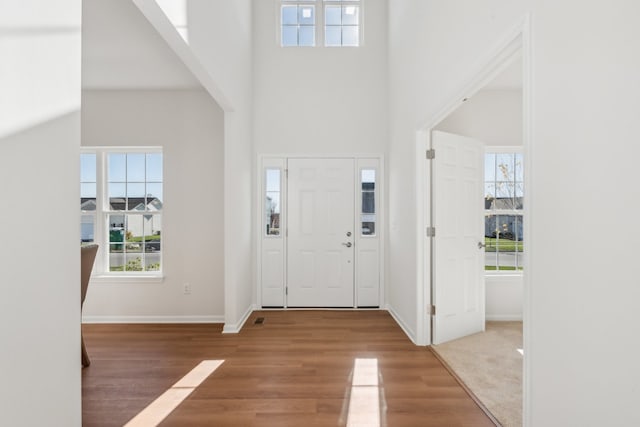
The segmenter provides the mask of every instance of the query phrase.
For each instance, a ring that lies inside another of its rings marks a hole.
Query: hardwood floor
[[[169,426],[346,426],[352,390],[352,375],[356,358],[377,359],[379,380],[373,412],[379,412],[380,426],[493,426],[493,424],[428,349],[413,345],[386,311],[262,311],[253,313],[240,334],[221,334],[222,325],[83,325],[84,336],[92,365],[82,370],[83,426],[122,426],[203,360],[224,360],[221,366],[187,397],[160,425]],[[263,324],[253,324],[258,316],[265,319]]]

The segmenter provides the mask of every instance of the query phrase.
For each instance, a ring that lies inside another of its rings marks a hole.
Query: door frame
[[[523,83],[522,87],[523,101],[523,148],[525,169],[524,222],[523,235],[528,247],[524,254],[524,265],[529,267],[524,275],[523,316],[523,337],[525,352],[523,360],[523,413],[524,425],[530,425],[530,395],[531,365],[529,355],[533,349],[531,315],[532,310],[530,256],[534,242],[531,238],[531,209],[532,203],[531,178],[535,170],[533,164],[532,106],[533,81],[532,68],[533,59],[532,33],[532,16],[528,12],[489,52],[469,79],[444,105],[439,111],[417,128],[415,145],[416,149],[416,192],[416,238],[416,296],[417,306],[416,345],[432,345],[432,321],[429,309],[433,300],[432,278],[432,239],[426,236],[426,229],[432,225],[431,175],[432,168],[425,155],[426,151],[432,147],[431,132],[437,125],[500,73],[520,54],[522,61]]]
[[[359,175],[358,161],[370,159],[377,161],[378,176],[376,178],[378,193],[377,214],[377,234],[379,245],[378,265],[379,269],[379,309],[386,309],[385,277],[386,273],[385,269],[386,211],[386,191],[387,185],[385,171],[385,160],[384,155],[379,153],[319,154],[275,154],[257,153],[255,175],[256,188],[254,195],[255,204],[254,211],[256,215],[254,223],[255,239],[255,306],[260,310],[263,304],[263,294],[261,268],[262,270],[263,236],[262,232],[263,222],[263,203],[264,175],[265,163],[276,161],[280,161],[285,169],[289,159],[353,159],[357,179]],[[284,218],[281,227],[286,228],[288,221],[288,195],[286,194],[288,185],[286,173],[282,175],[281,190],[284,194],[282,198],[281,214]],[[357,250],[354,256],[354,309],[357,308],[358,294],[358,275],[357,271],[358,263]],[[283,236],[283,255],[284,287],[287,287],[287,267],[286,263],[288,258],[286,236],[286,231]],[[358,180],[353,183],[356,188],[355,197],[359,195]],[[288,309],[285,294],[283,307],[277,309]],[[301,310],[315,310],[318,308],[301,308]],[[356,222],[355,231],[359,229]],[[354,220],[358,216],[357,211]]]

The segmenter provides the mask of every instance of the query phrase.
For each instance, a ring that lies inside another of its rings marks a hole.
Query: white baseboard
[[[416,346],[417,344],[417,338],[415,333],[402,319],[394,310],[393,308],[386,304],[386,309],[408,337]]]
[[[225,323],[222,333],[226,334],[239,333],[242,328],[249,317],[254,310],[256,310],[256,305],[250,305],[247,310],[242,317],[238,323],[232,324]]]
[[[486,321],[522,321],[523,319],[522,315],[520,314],[518,314],[513,315],[486,315],[485,318]]]
[[[139,324],[164,323],[180,323],[184,324],[193,323],[213,323],[215,324],[224,323],[224,316],[220,315],[204,315],[200,316],[187,315],[183,316],[82,316],[82,323],[93,324],[135,323]]]

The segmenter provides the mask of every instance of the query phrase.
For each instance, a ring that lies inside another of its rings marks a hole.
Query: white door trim
[[[256,213],[254,225],[256,247],[255,252],[256,261],[255,290],[255,307],[263,307],[263,300],[262,275],[261,275],[263,252],[263,206],[264,174],[265,164],[281,164],[285,165],[288,159],[334,159],[338,158],[353,159],[356,165],[356,173],[359,173],[358,165],[367,166],[367,160],[377,162],[378,177],[375,179],[378,193],[377,211],[377,221],[379,248],[378,264],[379,268],[379,309],[386,308],[385,273],[386,207],[385,188],[386,190],[385,160],[384,155],[377,153],[337,154],[272,154],[258,153],[256,160],[256,169],[254,199],[256,204],[254,209]],[[284,222],[287,222],[287,195],[283,194],[283,212]],[[288,255],[286,251],[286,246],[283,239],[284,272],[287,270],[286,261]],[[286,173],[283,177],[282,187],[284,191],[287,187]],[[358,301],[357,284],[356,287],[355,301]],[[285,304],[282,308],[286,308],[286,296],[282,294]]]
[[[536,171],[533,167],[534,147],[532,131],[532,102],[533,87],[532,64],[533,60],[532,37],[532,16],[528,12],[518,24],[513,27],[485,57],[484,65],[475,71],[472,78],[434,115],[424,122],[416,131],[416,226],[419,231],[416,235],[416,269],[417,332],[416,341],[417,345],[430,345],[432,341],[431,330],[431,317],[426,309],[432,302],[431,287],[431,253],[430,238],[426,238],[426,228],[431,225],[430,205],[430,181],[431,167],[425,157],[425,151],[431,147],[431,131],[463,103],[495,77],[513,61],[517,55],[521,55],[523,66],[523,148],[525,159],[525,188],[530,189],[531,178]],[[527,355],[533,353],[531,314],[532,310],[531,285],[532,281],[529,269],[524,275],[523,324],[523,335],[525,352],[523,375],[523,418],[525,427],[531,426],[530,410],[531,406],[530,392],[531,362]],[[523,234],[528,248],[524,253],[525,266],[531,266],[530,254],[535,243],[530,237],[532,220],[530,216],[532,204],[531,191],[525,191],[523,213],[525,218]]]

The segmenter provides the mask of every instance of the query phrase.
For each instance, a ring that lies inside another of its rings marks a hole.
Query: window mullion
[[[518,163],[520,152],[516,149],[501,147],[492,147],[485,152],[493,158],[489,163],[485,157],[486,172],[485,179],[485,194],[486,200],[492,200],[490,209],[485,209],[485,238],[491,238],[492,234],[496,245],[494,254],[487,258],[487,267],[491,267],[495,263],[495,272],[506,271],[510,272],[513,270],[521,272],[522,234],[520,230],[523,220],[523,213],[521,199],[523,189],[518,190],[518,185],[522,179],[522,170]],[[497,184],[504,184],[507,188],[501,187]]]
[[[106,176],[107,168],[105,162],[105,153],[101,150],[96,150],[96,161],[96,208],[95,229],[96,237],[95,241],[100,244],[100,255],[97,259],[99,274],[106,273],[108,264],[109,244],[108,239],[105,238],[106,235],[105,228],[108,227],[106,216],[104,215],[105,199],[107,193],[106,182]]]
[[[324,47],[326,46],[325,41],[325,2],[322,0],[317,7],[318,11],[316,13],[316,29],[317,45]]]
[[[121,242],[113,239],[122,245],[122,262],[124,262],[126,273],[127,247],[126,231],[130,229],[134,231],[136,239],[132,239],[132,243],[137,243],[141,246],[133,251],[141,258],[142,270],[131,270],[136,276],[138,271],[154,275],[162,273],[162,242],[160,238],[162,218],[162,186],[163,182],[162,169],[162,149],[146,147],[97,147],[93,148],[84,148],[80,153],[91,153],[95,155],[95,212],[83,211],[80,217],[93,215],[94,232],[94,240],[100,247],[95,263],[95,274],[117,276],[118,269],[112,271],[111,232],[110,222],[115,219],[119,224],[121,216],[123,238]],[[112,205],[109,195],[110,189],[110,179],[121,186],[114,194],[119,199],[122,190],[125,203],[120,210],[114,210],[115,205],[119,209],[120,201]],[[121,165],[113,166],[121,170],[120,176],[109,176],[111,154],[124,154]],[[131,154],[143,155],[143,164],[139,158],[134,163],[127,157]],[[152,259],[156,261],[150,267],[147,250],[154,252]],[[132,229],[128,224],[128,220],[138,219]],[[134,207],[128,200],[131,194],[136,205]],[[149,156],[153,156],[153,165],[149,165]],[[139,202],[144,206],[144,210],[129,210],[140,209]],[[135,180],[132,188],[128,179]],[[153,200],[153,209],[149,205],[149,200]],[[148,199],[147,194],[152,194],[154,199]]]
[[[361,45],[362,40],[363,16],[363,2],[356,0],[345,1],[341,0],[330,1],[324,0],[280,0],[279,4],[280,30],[280,43],[282,47],[301,46],[322,46],[343,47],[347,46],[356,47]],[[305,6],[314,7],[314,17],[313,24],[314,28],[313,35],[315,40],[313,44],[301,40],[302,28],[308,29],[310,25],[308,21],[302,24],[300,20],[300,8]],[[339,23],[332,20],[331,25],[328,25],[327,16],[327,7],[339,9],[340,15]],[[297,10],[297,17],[294,25],[294,20],[291,14],[294,8]],[[295,40],[293,36],[293,26],[297,29]],[[328,34],[332,39],[333,43],[327,43]],[[349,19],[345,21],[345,13],[349,14]],[[340,34],[338,39],[336,31],[340,30]],[[347,32],[349,37],[344,38]],[[331,32],[326,31],[330,28]]]

